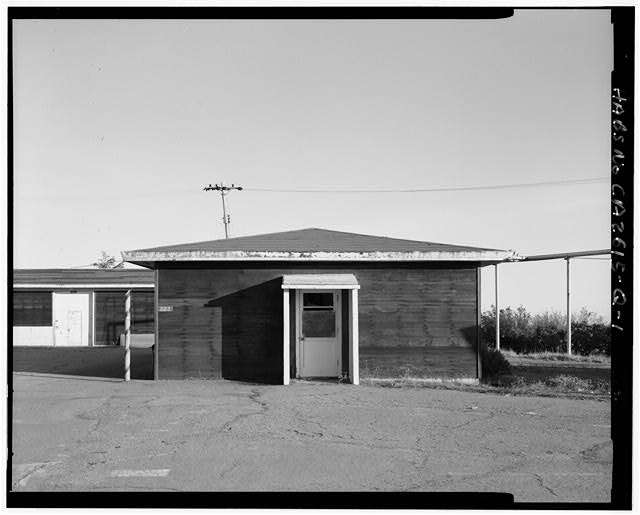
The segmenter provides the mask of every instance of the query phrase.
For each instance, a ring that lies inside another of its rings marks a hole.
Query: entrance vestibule
[[[343,340],[342,331],[348,331],[349,359],[349,379],[354,384],[359,384],[358,355],[358,294],[359,284],[353,274],[306,274],[283,276],[283,384],[289,384],[291,360],[290,355],[290,308],[291,295],[295,295],[295,320],[293,325],[295,341],[295,376],[303,378],[322,377],[342,377],[342,352]],[[347,302],[348,324],[343,328],[342,302]],[[349,291],[343,300],[343,289]]]

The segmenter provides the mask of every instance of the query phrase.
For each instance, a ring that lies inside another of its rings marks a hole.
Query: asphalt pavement
[[[610,500],[612,457],[609,402],[558,398],[513,396],[424,388],[393,388],[301,381],[285,387],[210,380],[124,382],[117,379],[14,372],[12,489],[35,491],[442,491],[511,492],[519,502],[606,502]]]

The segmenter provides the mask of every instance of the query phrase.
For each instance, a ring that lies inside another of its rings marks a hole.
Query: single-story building
[[[358,384],[361,369],[374,376],[406,374],[422,377],[447,378],[478,378],[482,375],[479,354],[480,267],[516,258],[510,251],[372,236],[312,228],[308,229],[128,251],[123,252],[123,260],[154,270],[156,295],[154,378],[223,378],[287,384],[290,378],[339,377]]]
[[[143,269],[15,269],[13,273],[12,312],[13,346],[44,346],[69,347],[115,345],[120,344],[120,336],[124,331],[124,306],[126,290],[132,290],[132,331],[140,342],[147,341],[153,343],[154,318],[154,272]]]

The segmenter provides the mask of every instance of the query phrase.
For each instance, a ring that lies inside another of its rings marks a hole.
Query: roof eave
[[[494,262],[514,261],[522,259],[512,251],[504,251],[500,250],[488,251],[443,251],[421,252],[332,252],[320,251],[298,252],[248,251],[226,251],[222,252],[202,251],[174,251],[170,252],[146,251],[135,251],[123,252],[124,261],[138,264],[156,262],[231,261],[235,262],[250,261],[292,261],[325,262],[329,261],[356,262],[360,261],[369,262],[410,262],[443,261]]]

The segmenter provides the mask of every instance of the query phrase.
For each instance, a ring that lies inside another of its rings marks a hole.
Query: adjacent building
[[[13,271],[12,314],[13,346],[36,346],[79,347],[109,345],[117,345],[124,330],[124,300],[127,289],[132,291],[132,331],[139,339],[153,342],[154,320],[154,273],[148,270],[106,269],[18,269]]]

